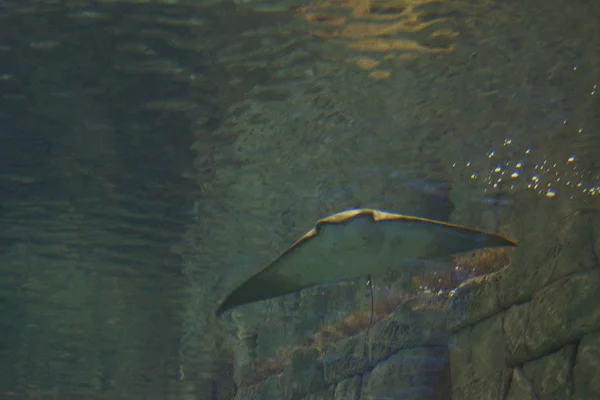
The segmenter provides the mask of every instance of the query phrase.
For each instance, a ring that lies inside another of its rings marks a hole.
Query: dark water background
[[[117,50],[124,42],[135,41],[138,30],[156,27],[151,23],[133,23],[129,21],[140,14],[163,15],[162,6],[140,8],[125,4],[108,7],[106,19],[74,18],[67,2],[3,2],[0,20],[0,40],[2,47],[0,93],[0,360],[0,398],[26,399],[165,398],[171,380],[178,380],[178,355],[181,339],[184,280],[180,258],[171,248],[179,243],[191,212],[197,190],[194,183],[181,177],[183,170],[190,165],[191,125],[189,119],[168,111],[144,109],[146,103],[174,95],[194,100],[188,85],[176,83],[151,69],[119,70],[113,66],[140,61]],[[187,53],[162,45],[171,62],[202,71],[203,57],[190,61]],[[211,115],[213,107],[198,100],[199,111]],[[110,28],[124,31],[111,34]]]

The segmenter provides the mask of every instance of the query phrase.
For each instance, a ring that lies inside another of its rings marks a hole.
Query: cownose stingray
[[[475,229],[428,219],[386,212],[374,209],[356,209],[341,212],[319,220],[315,227],[294,243],[276,259],[244,282],[229,294],[217,309],[216,316],[239,306],[296,292],[317,285],[383,274],[394,268],[399,268],[417,260],[431,259],[483,248],[517,246],[515,242],[501,236]]]

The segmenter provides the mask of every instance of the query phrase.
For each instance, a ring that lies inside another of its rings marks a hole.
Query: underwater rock
[[[466,384],[459,386],[453,383],[453,391],[452,400],[482,400],[487,399],[492,400],[501,399],[504,393],[508,392],[512,370],[508,368],[506,369],[501,369],[487,376],[474,379]]]
[[[319,353],[316,349],[310,348],[299,348],[292,351],[290,358],[290,365],[283,374],[283,380],[285,389],[284,398],[296,399],[308,394],[318,392],[325,386],[323,375],[323,367],[318,361]]]
[[[573,392],[573,367],[576,351],[575,345],[568,345],[562,349],[549,355],[533,361],[524,364],[523,370],[528,380],[532,382],[537,398],[541,400],[549,399],[571,399]]]
[[[378,364],[370,374],[363,391],[363,396],[367,399],[392,398],[399,398],[409,400],[426,400],[435,398],[437,386],[441,378],[441,373],[448,362],[446,347],[418,347],[416,348],[403,350]]]
[[[334,400],[358,400],[360,395],[362,383],[362,377],[361,375],[346,379],[338,383],[336,387],[335,386]]]
[[[513,370],[512,378],[509,391],[505,399],[506,400],[538,400],[536,395],[532,384],[527,378],[520,367],[515,367]]]
[[[596,398],[600,398],[600,331],[584,335],[578,346],[574,369],[574,378],[575,400],[583,400]]]
[[[449,335],[446,328],[446,312],[442,309],[438,310],[414,311],[404,305],[397,308],[387,319],[383,320],[377,324],[371,329],[368,343],[369,349],[369,356],[371,360],[381,360],[402,349],[425,345],[435,346],[442,345],[446,345]]]
[[[450,302],[451,315],[448,321],[450,331],[456,331],[468,325],[473,324],[491,316],[500,311],[500,306],[498,298],[497,274],[492,274],[472,279],[459,287]]]
[[[532,302],[526,333],[529,348],[534,356],[539,356],[578,340],[588,332],[600,329],[600,290],[600,270],[596,270],[572,275],[557,281],[547,286],[536,294]]]
[[[364,351],[365,333],[361,334],[345,339],[335,344],[322,359],[325,381],[329,383],[333,383],[341,381],[348,377],[361,373],[367,369],[368,361]]]
[[[507,364],[508,352],[506,348],[506,343],[503,330],[503,314],[497,314],[474,326],[471,332],[472,360],[474,376],[485,376],[505,367]]]

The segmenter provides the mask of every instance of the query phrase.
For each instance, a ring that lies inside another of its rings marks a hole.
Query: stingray
[[[392,269],[405,267],[417,260],[427,260],[484,248],[516,246],[515,242],[496,234],[466,227],[423,218],[369,209],[355,209],[341,212],[319,220],[313,228],[293,244],[271,263],[245,281],[229,294],[217,309],[216,316],[239,306],[297,292],[309,287],[384,274]]]

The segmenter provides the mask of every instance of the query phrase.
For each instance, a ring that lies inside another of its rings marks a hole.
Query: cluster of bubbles
[[[476,170],[471,160],[466,162],[465,167],[474,169],[470,175],[471,180],[483,179],[485,184],[484,193],[494,192],[501,187],[511,191],[525,188],[536,191],[540,195],[550,198],[554,198],[561,187],[573,189],[571,197],[579,192],[592,196],[600,195],[600,176],[595,176],[589,171],[580,168],[577,163],[577,155],[573,154],[562,160],[550,160],[546,158],[540,161],[532,161],[535,150],[529,147],[517,152],[517,157],[514,157],[514,151],[509,160],[502,160],[501,149],[491,149],[486,153],[487,157],[492,163],[492,167],[486,170]],[[513,145],[513,139],[505,138],[502,148],[508,148]],[[459,163],[454,163],[452,167],[457,167]]]
[[[465,167],[472,170],[470,177],[471,181],[482,179],[485,184],[484,193],[495,193],[500,188],[511,191],[525,189],[534,190],[540,195],[550,198],[555,197],[559,189],[569,189],[568,193],[570,198],[582,193],[591,196],[600,196],[600,175],[579,166],[577,154],[572,154],[564,157],[564,159],[552,160],[538,153],[531,147],[516,149],[512,138],[505,138],[501,147],[489,149],[486,154],[489,161],[486,167],[475,167],[471,161],[467,161]],[[595,83],[587,94],[594,96],[598,90],[598,83]],[[581,135],[584,127],[580,126],[575,129],[576,135]],[[569,120],[565,119],[561,123],[565,126]],[[459,163],[454,162],[453,167],[460,167]],[[571,69],[577,72],[577,65]]]
[[[421,294],[435,296],[452,297],[456,291],[456,287],[450,288],[436,288],[426,284],[421,284],[416,287],[416,292]],[[471,278],[476,276],[475,269],[469,268],[461,264],[455,264],[450,273],[455,282],[463,282]],[[441,274],[437,272],[433,272],[433,277],[438,285],[442,283],[446,278],[447,272],[442,272]]]

